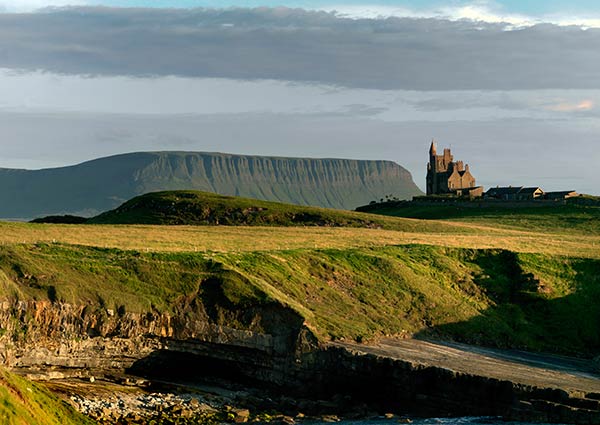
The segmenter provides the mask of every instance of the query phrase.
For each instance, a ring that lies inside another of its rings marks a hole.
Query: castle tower
[[[427,195],[453,194],[460,196],[468,196],[473,197],[480,196],[484,189],[475,185],[475,178],[470,174],[469,166],[462,161],[455,161],[450,149],[445,147],[442,155],[437,155],[437,145],[433,139],[429,149],[429,161],[427,165],[426,190]]]
[[[430,156],[434,156],[437,155],[437,147],[434,139],[432,139],[432,140],[429,151]]]
[[[435,176],[438,170],[438,163],[437,148],[436,143],[434,139],[432,139],[429,151],[429,162],[427,165],[426,188],[426,194],[428,195],[436,193],[437,187]]]

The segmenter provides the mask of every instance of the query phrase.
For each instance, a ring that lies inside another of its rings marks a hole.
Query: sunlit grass
[[[74,424],[94,424],[92,420],[76,412],[72,407],[58,399],[42,386],[10,373],[0,368],[0,423],[7,425],[12,424],[18,425],[25,424],[46,424],[50,425],[57,424],[63,425]]]
[[[226,226],[166,226],[144,225],[70,225],[15,223],[0,223],[0,244],[60,243],[153,252],[202,252],[271,251],[304,248],[344,248],[412,244],[423,244],[453,247],[480,248],[502,248],[522,252],[534,252],[594,258],[600,258],[600,235],[572,235],[522,231],[490,227],[479,224],[409,220],[418,222],[419,231],[405,231],[357,228],[313,227],[248,227]]]

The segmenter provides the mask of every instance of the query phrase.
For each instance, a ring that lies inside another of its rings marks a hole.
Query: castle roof
[[[470,173],[468,166],[468,164],[465,169],[461,171],[458,171],[458,172],[460,176],[464,176],[467,173],[471,174]]]

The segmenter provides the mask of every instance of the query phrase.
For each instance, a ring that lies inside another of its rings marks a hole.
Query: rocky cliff
[[[0,218],[32,218],[38,216],[56,214],[74,214],[90,216],[115,207],[134,196],[149,192],[164,190],[189,189],[281,202],[345,209],[351,209],[391,194],[401,199],[421,194],[408,171],[396,163],[388,161],[366,161],[339,159],[316,159],[265,157],[210,153],[176,152],[149,152],[127,154],[99,159],[68,167],[38,170],[0,169]]]
[[[482,373],[456,371],[442,364],[415,362],[411,355],[399,360],[384,354],[371,353],[355,344],[320,344],[298,316],[286,307],[273,305],[236,311],[214,305],[210,307],[191,299],[189,304],[174,315],[138,314],[91,311],[85,307],[40,301],[3,303],[0,313],[0,325],[5,332],[0,343],[3,363],[13,369],[39,378],[90,377],[109,377],[125,373],[172,382],[201,382],[208,377],[223,378],[264,388],[271,392],[316,400],[331,400],[325,411],[322,404],[303,406],[309,414],[328,413],[341,414],[352,406],[363,406],[364,410],[424,416],[501,416],[505,419],[600,425],[600,381],[591,378],[581,384],[572,375],[573,383],[564,388],[554,382],[551,369],[530,368],[529,375],[534,377],[534,384],[517,379],[502,379]],[[495,361],[485,358],[492,370]],[[221,322],[226,316],[229,327]],[[416,344],[412,349],[420,350]]]

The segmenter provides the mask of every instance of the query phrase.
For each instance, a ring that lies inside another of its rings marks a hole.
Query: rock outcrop
[[[77,306],[45,300],[5,301],[0,304],[0,327],[3,331],[0,341],[0,359],[7,366],[17,369],[38,370],[42,372],[53,371],[48,376],[83,376],[122,372],[132,367],[139,372],[147,359],[160,358],[163,351],[184,354],[212,356],[231,361],[241,360],[237,353],[251,352],[257,355],[252,362],[264,357],[266,367],[270,367],[274,357],[287,358],[305,343],[307,347],[316,347],[316,340],[303,325],[303,319],[290,309],[274,304],[239,310],[230,310],[218,304],[208,305],[197,299],[193,299],[187,304],[181,305],[173,314],[152,312],[144,313],[127,313],[89,306]]]
[[[273,304],[233,310],[217,302],[210,306],[195,298],[171,314],[140,314],[116,312],[47,301],[26,301],[3,302],[0,307],[0,327],[4,330],[0,343],[1,362],[15,370],[44,378],[107,376],[127,372],[151,378],[191,381],[213,376],[264,387],[293,396],[346,401],[345,405],[365,403],[378,411],[426,415],[497,415],[512,419],[593,424],[600,424],[600,405],[598,393],[560,389],[541,380],[539,386],[448,369],[443,365],[425,364],[360,350],[360,345],[320,345],[298,315],[287,307]],[[330,412],[339,413],[334,405]]]

